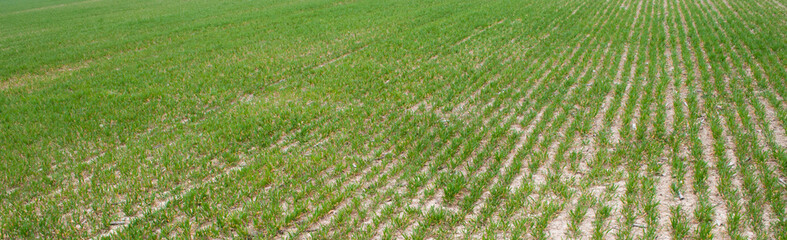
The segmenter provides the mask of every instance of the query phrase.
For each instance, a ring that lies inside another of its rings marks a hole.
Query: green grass
[[[787,40],[787,3],[782,0],[600,1],[493,0],[485,1],[296,0],[213,1],[5,0],[0,5],[0,238],[122,238],[390,239],[655,239],[667,236],[677,239],[787,239],[787,175],[787,101]]]

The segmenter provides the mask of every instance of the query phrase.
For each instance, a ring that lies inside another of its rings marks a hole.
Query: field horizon
[[[6,0],[0,2],[0,216],[0,239],[579,239],[787,239],[787,131],[787,64],[787,0],[493,0],[489,1],[339,0],[158,1],[146,0]]]

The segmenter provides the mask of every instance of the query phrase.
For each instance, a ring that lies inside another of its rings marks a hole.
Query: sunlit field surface
[[[501,0],[481,1],[437,0],[256,0],[234,1],[196,0],[0,0],[0,239],[196,238],[313,239],[787,239],[787,86],[787,0]]]

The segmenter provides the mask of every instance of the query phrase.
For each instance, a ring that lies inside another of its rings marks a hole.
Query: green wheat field
[[[787,239],[787,0],[241,0],[0,0],[0,239],[562,239]]]

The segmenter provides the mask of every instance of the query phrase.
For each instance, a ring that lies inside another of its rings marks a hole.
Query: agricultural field
[[[255,239],[787,239],[787,64],[787,1],[783,0],[280,0],[215,1],[91,0],[0,0],[0,239],[138,239],[142,238]]]

